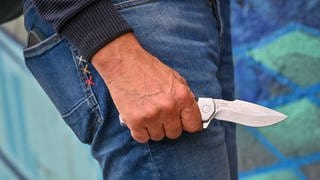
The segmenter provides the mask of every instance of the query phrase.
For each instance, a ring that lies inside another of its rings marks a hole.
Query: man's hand
[[[202,129],[202,123],[199,109],[193,95],[186,82],[177,72],[169,68],[155,57],[144,50],[140,45],[132,33],[128,33],[119,37],[98,51],[92,58],[92,63],[104,80],[108,87],[113,100],[123,120],[130,130],[133,138],[139,142],[144,143],[151,139],[157,141],[163,139],[165,136],[169,138],[174,139],[180,136],[183,130],[190,132],[195,132]]]

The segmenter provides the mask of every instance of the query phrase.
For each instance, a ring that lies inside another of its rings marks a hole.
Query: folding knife
[[[247,126],[256,127],[262,127],[272,125],[281,121],[287,118],[287,116],[281,113],[263,106],[248,102],[240,100],[228,101],[220,99],[216,99],[204,97],[199,97],[197,101],[201,113],[201,117],[203,122],[203,128],[208,128],[209,124],[213,119],[217,120],[221,120],[235,123]],[[119,116],[121,125],[126,126],[126,125],[121,118],[120,114]]]
[[[227,121],[247,126],[256,127],[262,127],[272,125],[281,121],[287,118],[287,116],[281,113],[263,106],[248,102],[240,100],[229,101],[218,99],[200,97],[198,100],[198,105],[201,113],[201,117],[203,122],[203,128],[207,128],[209,124],[213,119]]]

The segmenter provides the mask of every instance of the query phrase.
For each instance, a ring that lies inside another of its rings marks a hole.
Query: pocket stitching
[[[88,97],[84,97],[83,99],[80,99],[78,103],[70,110],[63,114],[61,114],[62,119],[63,118],[66,118],[70,116],[75,111],[83,104],[89,101],[89,99],[94,95],[92,95]]]

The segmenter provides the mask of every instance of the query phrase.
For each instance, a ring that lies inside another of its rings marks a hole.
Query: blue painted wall
[[[239,157],[240,179],[275,179],[320,179],[320,130],[320,95],[320,25],[319,0],[303,0],[297,1],[275,0],[239,0],[232,3],[232,16],[234,55],[236,74],[236,92],[238,98],[261,104],[278,110],[288,115],[288,119],[284,122],[267,128],[247,128],[238,126],[238,141]]]
[[[18,44],[6,34],[0,30],[0,179],[35,179],[50,179],[54,180],[59,179],[81,179],[85,180],[90,179],[101,179],[99,169],[97,164],[91,157],[89,147],[80,143],[72,132],[67,127],[47,97],[26,69],[23,62],[22,50],[22,46]]]

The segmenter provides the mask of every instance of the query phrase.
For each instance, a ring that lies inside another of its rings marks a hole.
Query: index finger
[[[190,106],[184,107],[181,111],[181,120],[184,131],[185,130],[192,133],[195,132],[202,130],[202,123],[200,111],[196,101],[194,99],[193,102]]]

